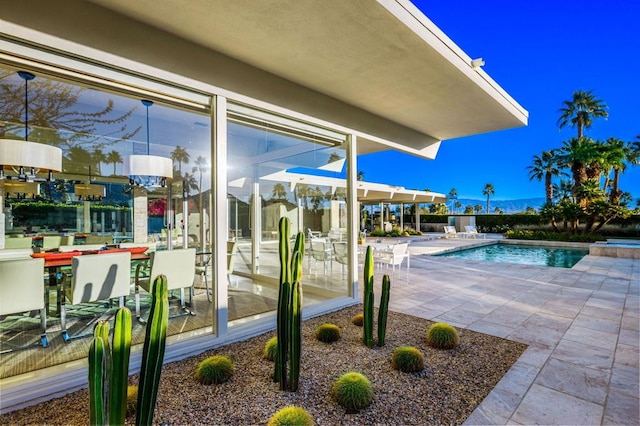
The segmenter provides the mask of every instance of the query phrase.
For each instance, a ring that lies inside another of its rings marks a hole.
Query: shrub
[[[459,336],[457,330],[451,325],[444,323],[435,323],[428,329],[426,337],[428,344],[434,348],[443,349],[451,349],[457,346],[459,342]]]
[[[363,313],[359,313],[354,316],[351,321],[352,321],[353,324],[360,327],[363,326],[364,321],[364,317]]]
[[[280,410],[272,416],[268,422],[267,426],[313,426],[313,420],[310,414],[304,408],[293,406],[289,406]]]
[[[127,399],[126,416],[130,416],[134,414],[136,409],[138,393],[138,385],[129,385],[127,389]]]
[[[316,338],[320,341],[327,343],[330,343],[339,340],[341,335],[340,329],[337,325],[329,323],[324,323],[319,326],[316,330]]]
[[[392,367],[397,370],[407,373],[412,373],[422,371],[424,368],[424,357],[421,351],[416,348],[407,346],[402,346],[395,349],[392,358]]]
[[[278,351],[277,340],[277,336],[270,338],[266,343],[265,346],[263,353],[263,357],[271,361],[275,361]]]
[[[206,385],[215,384],[220,384],[230,379],[234,371],[234,366],[232,361],[228,357],[219,355],[210,357],[202,361],[199,365],[196,372],[196,376],[201,383]]]
[[[350,372],[343,375],[334,383],[333,390],[333,395],[336,401],[350,413],[353,413],[370,405],[373,400],[373,391],[370,381],[362,374],[355,372]]]

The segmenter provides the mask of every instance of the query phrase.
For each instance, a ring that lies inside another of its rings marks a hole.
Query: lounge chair
[[[444,237],[447,238],[458,238],[458,234],[457,234],[455,226],[444,226]]]
[[[481,237],[482,239],[486,238],[486,234],[484,233],[479,233],[476,228],[475,226],[465,226],[465,232],[464,234],[466,238],[477,238]]]

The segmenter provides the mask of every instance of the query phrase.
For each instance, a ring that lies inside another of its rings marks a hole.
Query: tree
[[[494,210],[494,214],[504,214],[503,210],[498,207],[495,207]]]
[[[544,179],[545,185],[546,202],[551,203],[553,199],[554,188],[553,183],[553,177],[558,177],[566,175],[559,166],[553,150],[548,151],[543,151],[541,156],[535,155],[532,164],[527,167],[529,170],[529,180],[535,180],[540,181]]]
[[[474,211],[475,209],[476,214],[478,214],[483,210],[483,206],[478,204],[474,206]]]
[[[619,179],[620,173],[626,171],[627,164],[636,165],[640,158],[640,150],[634,149],[633,143],[626,143],[622,140],[611,137],[607,139],[603,147],[604,163],[609,170],[606,174],[606,178],[603,189],[606,191],[611,181],[611,189],[609,195],[609,201],[614,204],[618,203],[623,193],[619,188]],[[610,180],[611,170],[613,173],[613,178]]]
[[[283,184],[281,183],[275,183],[272,189],[272,198],[279,199],[284,199],[286,196],[286,190]]]
[[[96,174],[101,175],[102,175],[101,168],[101,163],[107,161],[107,157],[101,149],[97,148],[93,151],[92,155],[92,159],[94,163],[97,167],[96,168]]]
[[[202,156],[198,156],[194,163],[195,165],[192,169],[192,173],[199,173],[199,209],[201,213],[199,218],[200,222],[200,230],[204,230],[204,225],[203,198],[203,192],[202,187],[203,175],[206,171],[210,169],[207,158]],[[208,231],[207,233],[204,235],[208,235]]]
[[[561,114],[558,120],[559,130],[570,124],[577,129],[577,137],[582,138],[584,129],[590,128],[595,118],[608,118],[607,106],[603,101],[596,98],[591,91],[585,91],[579,90],[573,93],[571,100],[565,100],[562,107],[559,111]]]
[[[99,148],[132,138],[139,132],[141,127],[137,127],[132,130],[128,129],[127,121],[138,107],[134,107],[123,113],[117,113],[114,99],[109,99],[106,106],[93,109],[85,105],[79,110],[78,105],[80,95],[88,89],[62,82],[37,77],[28,84],[28,106],[29,126],[28,137],[29,141],[50,143],[66,150],[74,147],[91,145],[95,148]],[[0,120],[7,124],[0,128],[0,137],[12,136],[19,139],[24,138],[25,94],[24,82],[12,71],[0,73]]]
[[[559,157],[560,165],[564,167],[570,167],[573,179],[573,195],[578,203],[581,204],[581,199],[577,196],[576,192],[581,185],[588,179],[587,172],[587,166],[595,162],[600,156],[600,151],[597,146],[597,144],[593,139],[582,136],[578,138],[572,138],[568,141],[563,142],[563,145],[560,151]]]
[[[113,175],[116,175],[116,165],[119,163],[123,163],[123,160],[119,152],[115,150],[108,152],[106,159],[106,163],[113,164]]]
[[[464,214],[472,214],[474,213],[474,209],[472,205],[466,205],[464,210]]]
[[[462,203],[460,201],[456,201],[455,204],[455,210],[456,208],[455,212],[457,213],[462,206]]]
[[[484,187],[482,191],[482,195],[486,195],[487,199],[486,208],[486,212],[489,213],[490,211],[490,198],[493,194],[494,196],[495,190],[493,184],[489,183],[487,183]]]
[[[178,144],[175,149],[172,151],[170,156],[172,160],[178,163],[178,167],[179,175],[182,175],[182,163],[188,163],[190,156],[186,150],[187,149],[180,147]]]
[[[451,210],[453,211],[454,200],[456,200],[458,196],[458,195],[457,191],[455,187],[452,187],[448,194],[448,198],[451,202]]]

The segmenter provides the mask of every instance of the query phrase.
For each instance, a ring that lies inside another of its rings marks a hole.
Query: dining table
[[[93,255],[108,254],[122,252],[131,252],[131,262],[146,262],[151,257],[145,253],[148,249],[147,247],[115,248],[109,247],[102,250],[90,250],[84,251],[78,250],[66,252],[45,252],[33,253],[30,257],[39,258],[44,258],[44,269],[49,278],[48,286],[56,288],[61,284],[62,272],[64,268],[70,268],[72,265],[72,259],[77,256],[88,255]],[[60,312],[60,300],[56,300],[56,312]],[[50,299],[46,301],[47,313],[49,313]],[[45,283],[45,293],[48,294],[46,287]]]

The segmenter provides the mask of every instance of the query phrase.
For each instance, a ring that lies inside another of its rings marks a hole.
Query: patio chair
[[[342,274],[344,275],[345,270],[344,266],[349,264],[348,249],[346,242],[333,242],[334,256],[335,260],[342,265]]]
[[[212,261],[212,254],[203,255],[202,256],[206,256],[206,259],[196,265],[195,272],[204,278],[207,297],[210,304],[212,301],[211,295],[213,290],[209,290],[208,281],[208,275],[212,268],[211,259]],[[238,250],[237,242],[233,241],[227,241],[227,277],[228,285],[232,286],[231,280],[230,278],[233,273],[235,260]]]
[[[322,239],[315,238],[310,240],[310,248],[309,252],[312,259],[313,258],[315,262],[315,269],[317,269],[317,262],[323,262],[324,273],[326,277],[327,269],[327,262],[329,262],[332,270],[333,250],[329,244],[329,243]]]
[[[391,267],[393,276],[395,273],[396,266],[400,269],[405,259],[407,260],[407,283],[409,278],[410,256],[408,249],[408,243],[401,243],[392,245],[391,249],[385,250],[374,250],[374,263],[387,268]]]
[[[5,249],[31,249],[33,243],[32,238],[28,237],[14,237],[10,238],[5,238]]]
[[[307,239],[308,237],[309,241],[315,238],[321,238],[322,236],[322,232],[320,231],[312,231],[309,227],[307,233]]]
[[[129,248],[146,247],[149,249],[144,252],[147,254],[154,253],[157,249],[158,243],[156,242],[137,243],[133,242],[121,242],[118,247],[124,249]]]
[[[106,245],[100,244],[83,244],[81,245],[61,245],[58,249],[59,252],[84,251],[96,251],[104,249]]]
[[[49,236],[44,236],[42,242],[42,251],[56,250],[60,247],[62,240],[62,236],[53,236],[47,235]]]
[[[110,299],[118,298],[120,307],[124,306],[126,296],[130,295],[130,275],[131,253],[127,252],[119,252],[119,253],[76,256],[72,258],[71,274],[63,274],[61,284],[58,289],[58,299],[60,305],[61,334],[64,341],[68,342],[72,339],[91,335],[91,332],[81,335],[69,336],[66,324],[66,311],[67,299],[70,305],[75,305],[83,303],[102,301],[110,301]]]
[[[458,238],[458,235],[455,226],[444,226],[444,237],[447,238]]]
[[[155,252],[152,257],[150,269],[141,264],[136,268],[135,279],[135,287],[136,315],[139,321],[142,322],[140,311],[140,299],[139,288],[151,293],[151,288],[156,277],[163,275],[167,276],[168,291],[180,289],[180,296],[181,310],[186,314],[195,315],[195,311],[193,301],[193,287],[195,272],[196,248],[189,248],[185,249],[161,250]],[[191,310],[186,309],[185,298],[184,292],[185,288],[189,289],[190,306]]]
[[[484,233],[480,233],[477,231],[476,226],[465,226],[465,237],[470,238],[477,238],[481,237],[482,239],[486,238],[486,234]]]
[[[33,248],[16,248],[12,249],[6,248],[4,249],[0,249],[0,261],[8,259],[17,259],[19,258],[30,259],[33,252]]]
[[[41,326],[40,345],[44,347],[48,347],[45,301],[43,278],[44,258],[29,259],[9,259],[0,261],[0,277],[2,277],[2,285],[0,285],[0,316],[39,310]],[[17,349],[33,346],[29,345]]]

